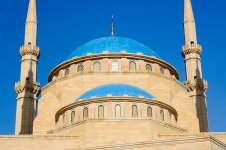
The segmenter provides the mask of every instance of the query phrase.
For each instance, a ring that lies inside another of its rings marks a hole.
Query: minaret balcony
[[[208,88],[208,82],[206,80],[200,79],[196,79],[192,80],[189,80],[185,82],[184,81],[184,85],[188,87],[190,91],[199,90],[204,91],[202,92],[206,92],[206,91]]]
[[[25,56],[26,55],[32,55],[38,57],[39,57],[40,51],[39,47],[32,45],[23,45],[25,46],[21,46],[20,49],[20,53],[21,57]]]
[[[191,53],[195,53],[201,55],[202,51],[202,49],[201,45],[195,44],[191,44],[183,46],[182,50],[182,54],[183,56],[187,55]]]
[[[39,95],[41,90],[41,88],[40,83],[36,82],[32,83],[28,83],[22,84],[21,82],[17,82],[16,84],[15,82],[15,90],[17,94],[20,94],[24,92],[28,92],[32,94]]]

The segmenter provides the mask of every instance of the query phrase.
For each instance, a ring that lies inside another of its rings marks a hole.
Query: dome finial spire
[[[115,37],[115,33],[114,22],[114,16],[112,14],[111,27],[111,36],[114,37]]]

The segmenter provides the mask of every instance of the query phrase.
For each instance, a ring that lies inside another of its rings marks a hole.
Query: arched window
[[[65,76],[69,75],[69,69],[66,69],[65,72]]]
[[[113,61],[112,64],[111,69],[112,67],[112,71],[117,72],[119,71],[119,63],[117,61]]]
[[[121,107],[118,103],[115,107],[115,116],[116,118],[120,118],[121,116]]]
[[[169,113],[169,120],[171,124],[172,117],[171,113]]]
[[[88,116],[88,108],[87,107],[83,109],[83,118],[87,118]]]
[[[164,68],[161,67],[160,69],[160,73],[163,74],[164,74]]]
[[[147,115],[148,117],[152,117],[152,109],[153,108],[149,107],[147,109]]]
[[[146,70],[149,72],[153,71],[152,70],[152,68],[151,64],[147,64],[146,66]]]
[[[93,70],[96,71],[100,71],[101,70],[101,66],[100,62],[95,62],[93,66]]]
[[[63,113],[62,116],[62,124],[64,127],[65,123],[65,113]]]
[[[75,111],[72,111],[71,114],[71,123],[74,123],[75,121]]]
[[[80,73],[82,73],[84,70],[84,66],[83,65],[79,65],[77,68],[77,72]]]
[[[136,105],[133,105],[132,108],[132,117],[138,117],[138,109]]]
[[[103,118],[104,116],[104,106],[102,105],[101,104],[98,108],[98,116],[99,118]]]
[[[162,121],[164,121],[164,114],[163,110],[160,110],[160,116]]]
[[[136,63],[133,61],[132,60],[129,64],[129,70],[132,71],[136,71]]]

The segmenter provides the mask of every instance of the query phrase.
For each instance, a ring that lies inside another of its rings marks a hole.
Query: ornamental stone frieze
[[[200,90],[204,92],[206,92],[206,91],[208,88],[208,84],[206,80],[199,79],[195,79],[193,80],[189,80],[184,83],[184,85],[188,87],[190,91],[194,91],[196,88],[196,90]]]
[[[23,84],[21,82],[17,82],[15,85],[15,90],[17,94],[23,93],[25,90],[25,92],[29,92],[36,95],[40,95],[39,94],[41,90],[40,83],[35,82],[32,84],[33,83]]]
[[[196,53],[200,55],[201,55],[202,51],[202,47],[200,45],[196,44],[190,44],[192,45],[187,45],[183,46],[182,50],[182,54],[183,56],[187,55],[191,53]]]
[[[40,51],[38,47],[31,45],[24,45],[26,46],[21,46],[20,49],[20,54],[22,58],[24,55],[33,55],[37,57],[39,57]]]

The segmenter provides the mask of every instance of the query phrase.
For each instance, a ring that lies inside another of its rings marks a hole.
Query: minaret
[[[198,45],[196,33],[196,27],[191,2],[191,0],[185,0],[184,3],[184,24],[185,44],[182,50],[182,54],[185,60],[186,76],[186,80],[185,84],[190,90],[190,96],[193,101],[193,105],[194,107],[193,111],[199,120],[200,132],[207,132],[208,130],[207,105],[206,107],[206,95],[205,93],[207,89],[207,81],[203,80],[202,77],[201,59],[202,47]]]
[[[24,45],[20,47],[21,65],[21,69],[20,80],[19,82],[15,84],[15,90],[17,94],[17,98],[16,100],[17,104],[16,117],[15,134],[19,135],[20,134],[32,134],[33,132],[33,122],[36,115],[36,109],[37,97],[40,92],[40,84],[36,82],[36,77],[37,71],[36,73],[38,59],[39,57],[39,49],[36,45],[37,31],[37,27],[36,4],[36,0],[30,0],[26,22],[25,32],[25,36]]]

